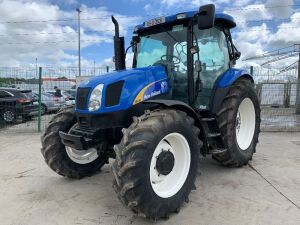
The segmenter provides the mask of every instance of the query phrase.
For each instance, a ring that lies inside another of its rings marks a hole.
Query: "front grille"
[[[88,97],[90,92],[90,88],[78,88],[77,92],[76,101],[76,108],[78,109],[85,110],[87,107]]]
[[[105,101],[105,105],[108,107],[116,105],[120,104],[119,103],[121,94],[124,82],[125,81],[118,81],[118,82],[111,84],[107,87],[106,92]]]

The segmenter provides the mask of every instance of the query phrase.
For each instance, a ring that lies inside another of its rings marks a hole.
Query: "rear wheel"
[[[202,144],[198,137],[200,130],[194,124],[194,120],[181,111],[164,109],[151,112],[149,111],[142,116],[135,119],[132,125],[127,129],[123,129],[123,138],[120,143],[114,147],[116,154],[116,159],[112,167],[115,178],[114,188],[121,201],[135,212],[142,214],[153,219],[168,217],[170,213],[178,211],[183,201],[187,200],[195,181],[198,164],[199,153]]]
[[[71,178],[81,178],[86,176],[90,176],[98,172],[105,163],[108,163],[108,155],[104,154],[101,148],[106,148],[109,146],[105,143],[100,144],[97,148],[92,148],[84,151],[80,151],[63,145],[61,139],[59,135],[59,131],[68,132],[77,125],[76,116],[72,109],[69,109],[62,111],[53,117],[48,126],[42,138],[42,147],[41,151],[44,157],[46,162],[50,168],[60,175],[65,176]]]
[[[246,165],[256,151],[256,147],[260,130],[260,106],[252,83],[249,80],[241,79],[233,84],[224,100],[220,109],[217,114],[217,118],[219,126],[227,152],[213,155],[213,158],[225,166],[236,167]]]

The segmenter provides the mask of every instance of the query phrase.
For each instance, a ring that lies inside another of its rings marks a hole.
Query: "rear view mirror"
[[[198,19],[198,28],[201,29],[208,29],[213,27],[214,26],[215,18],[215,8],[214,4],[206,4],[208,5],[201,6],[199,10]]]
[[[239,59],[241,55],[241,52],[236,51],[235,53],[234,51],[234,57],[235,59]]]
[[[132,47],[133,52],[135,52],[135,49],[137,45],[140,41],[140,37],[138,36],[133,36],[132,39],[131,43],[130,43]]]
[[[132,42],[135,43],[139,43],[140,41],[140,36],[133,36],[132,38]]]

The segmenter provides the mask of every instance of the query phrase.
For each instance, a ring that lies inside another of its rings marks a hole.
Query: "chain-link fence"
[[[262,119],[261,128],[264,131],[300,131],[300,83],[298,79],[298,68],[294,68],[290,70],[283,70],[279,67],[272,67],[260,67],[252,68],[253,74],[255,81],[256,85],[256,89],[260,102],[262,111],[261,115]]]
[[[76,77],[79,71],[77,67],[62,68],[42,67],[41,79],[39,79],[39,71],[37,67],[19,68],[0,68],[0,131],[9,132],[36,132],[45,128],[55,113],[65,107],[75,105],[76,83],[91,76],[104,74],[110,71],[110,67],[94,67],[81,69],[81,77]],[[256,88],[262,108],[262,122],[261,129],[267,131],[300,131],[300,115],[296,113],[296,104],[300,95],[297,96],[298,85],[297,80],[297,70],[291,70],[280,74],[280,69],[272,68],[259,68],[251,68],[256,84]]]
[[[76,76],[78,73],[78,68],[74,67],[63,68],[43,67],[40,72],[38,67],[19,68],[0,68],[0,130],[7,132],[36,132],[45,128],[54,114],[58,112],[62,108],[75,105],[76,85]],[[103,74],[109,72],[110,68],[108,67],[87,67],[81,69],[82,78]]]

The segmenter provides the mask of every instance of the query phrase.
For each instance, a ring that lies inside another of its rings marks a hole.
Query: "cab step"
[[[201,121],[206,122],[211,122],[216,120],[216,118],[201,118]]]
[[[207,136],[207,138],[211,138],[220,137],[221,135],[221,133],[208,133]]]

